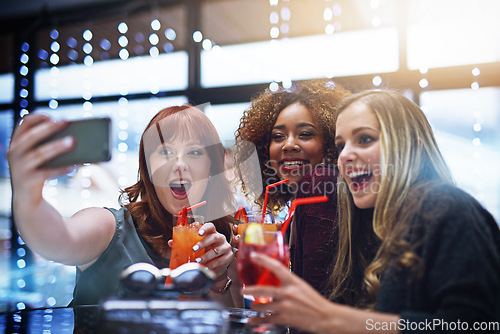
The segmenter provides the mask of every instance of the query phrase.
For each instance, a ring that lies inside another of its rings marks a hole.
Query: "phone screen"
[[[68,125],[63,129],[49,138],[45,142],[65,137],[69,135],[73,137],[74,141],[74,145],[73,149],[45,163],[42,167],[57,167],[77,164],[106,161],[111,160],[111,149],[110,130],[111,122],[110,118],[104,117],[102,118],[93,118],[70,121]]]

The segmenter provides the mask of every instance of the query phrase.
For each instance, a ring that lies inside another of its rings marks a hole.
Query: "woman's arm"
[[[221,303],[227,307],[244,308],[244,301],[243,296],[241,293],[241,284],[238,277],[236,267],[236,258],[234,258],[229,267],[227,271],[227,277],[224,277],[218,281],[215,282],[211,290],[210,295],[211,298]]]
[[[212,288],[211,297],[228,307],[243,307],[243,297],[240,292],[241,285],[236,272],[236,260],[231,246],[227,241],[225,236],[217,232],[215,226],[211,223],[206,223],[199,229],[205,236],[195,247],[201,249],[205,248],[205,254],[200,256],[200,262],[215,272],[216,276],[216,280]],[[230,279],[231,283],[228,283]]]
[[[331,302],[322,296],[313,288],[297,276],[290,272],[279,262],[265,255],[255,253],[251,255],[253,261],[275,273],[281,282],[281,287],[263,286],[248,286],[243,289],[243,293],[256,296],[273,298],[272,303],[252,305],[253,309],[260,312],[270,311],[271,314],[263,318],[251,318],[252,323],[274,323],[316,333],[341,333],[345,334],[354,333],[399,333],[397,326],[399,319],[399,315],[372,312],[361,310]]]
[[[9,162],[13,192],[13,212],[16,225],[23,239],[31,249],[47,259],[71,265],[83,265],[96,259],[108,245],[114,233],[115,224],[113,215],[107,210],[100,208],[93,208],[80,211],[70,218],[63,218],[60,213],[43,198],[42,191],[45,180],[64,174],[73,169],[67,167],[47,169],[41,167],[45,162],[71,149],[73,145],[72,138],[65,138],[40,145],[40,143],[54,133],[62,129],[67,124],[63,122],[55,122],[45,115],[35,115],[25,116],[22,122],[16,129],[12,137],[7,157]]]
[[[399,304],[411,304],[420,306],[398,310],[405,322],[413,323],[432,322],[439,324],[434,330],[446,332],[446,326],[441,327],[440,323],[462,324],[462,329],[469,328],[465,332],[472,333],[474,324],[479,323],[485,324],[494,320],[499,321],[495,316],[495,309],[498,304],[497,295],[500,291],[500,232],[497,224],[491,215],[470,195],[455,187],[446,185],[439,185],[429,189],[423,198],[423,204],[419,207],[410,226],[408,241],[419,246],[416,250],[418,255],[425,266],[425,270],[419,270],[420,276],[412,278],[412,291],[405,296],[398,295]],[[396,274],[388,275],[383,279],[379,295],[383,298],[391,295],[397,282],[403,282],[408,279],[400,276]]]

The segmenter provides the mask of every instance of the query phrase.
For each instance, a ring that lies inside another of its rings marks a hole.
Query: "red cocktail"
[[[289,262],[289,252],[288,245],[284,242],[282,232],[271,232],[260,230],[260,237],[250,237],[246,234],[249,232],[251,224],[245,233],[240,242],[237,261],[237,268],[240,281],[245,285],[261,285],[280,286],[281,282],[273,273],[266,269],[251,261],[249,257],[252,252],[262,253],[280,261],[284,265],[288,268]],[[255,303],[266,303],[271,300],[268,298],[255,298]],[[252,228],[252,234],[254,232]]]

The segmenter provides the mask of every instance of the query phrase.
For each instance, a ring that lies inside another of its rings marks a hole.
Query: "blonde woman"
[[[366,91],[347,98],[339,108],[337,113],[335,142],[339,155],[339,203],[340,211],[338,260],[330,282],[332,289],[331,300],[351,289],[346,279],[362,266],[363,260],[358,257],[360,246],[357,231],[372,233],[380,242],[375,258],[365,266],[358,308],[336,304],[322,297],[303,281],[269,258],[254,253],[253,259],[275,272],[281,278],[282,286],[278,288],[253,286],[244,288],[244,294],[274,297],[271,304],[254,306],[258,311],[269,310],[272,314],[266,318],[253,320],[287,325],[312,332],[328,333],[407,332],[490,332],[498,328],[498,304],[500,288],[500,234],[498,226],[490,214],[472,197],[454,186],[451,175],[438,148],[431,129],[422,111],[413,103],[398,93],[385,91]],[[358,225],[360,212],[373,209],[372,223]]]

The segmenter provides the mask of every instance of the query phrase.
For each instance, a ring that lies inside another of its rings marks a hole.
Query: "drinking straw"
[[[179,211],[178,215],[177,226],[186,226],[187,224],[187,207],[183,206],[182,210],[180,211]]]
[[[206,204],[207,203],[206,201],[202,201],[202,202],[195,204],[187,208],[187,211],[189,211],[196,208]]]
[[[187,211],[189,211],[198,207],[206,204],[208,202],[204,201],[199,203],[198,203],[187,208],[184,206],[178,214],[178,216],[177,225],[184,226],[188,225],[187,224]]]
[[[318,196],[314,197],[311,197],[294,199],[291,203],[287,219],[285,221],[282,226],[281,231],[283,235],[284,235],[290,224],[295,210],[298,205],[325,202],[328,200],[328,196]]]
[[[262,223],[264,222],[266,209],[267,205],[269,191],[271,187],[274,187],[278,185],[289,181],[289,179],[288,178],[266,186],[265,199],[264,199],[262,215],[261,222]]]

